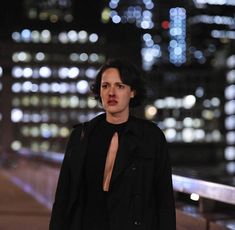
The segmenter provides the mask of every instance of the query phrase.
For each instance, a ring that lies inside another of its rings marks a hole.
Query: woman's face
[[[107,113],[112,115],[127,116],[129,115],[129,103],[131,98],[134,97],[134,91],[127,85],[122,82],[118,69],[114,68],[107,68],[103,73],[101,78],[100,95],[103,107],[106,112]]]

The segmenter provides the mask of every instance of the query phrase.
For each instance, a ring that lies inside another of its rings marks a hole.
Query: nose
[[[114,87],[110,87],[109,92],[109,96],[114,96],[115,95],[115,91]]]

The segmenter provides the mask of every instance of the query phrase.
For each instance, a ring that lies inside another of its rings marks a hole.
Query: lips
[[[113,106],[117,104],[118,102],[115,100],[108,100],[108,105]]]

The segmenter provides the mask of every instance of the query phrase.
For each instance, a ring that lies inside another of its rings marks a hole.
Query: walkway
[[[26,193],[21,189],[10,181],[4,169],[1,169],[0,172],[0,230],[48,230],[48,226],[50,215],[50,210],[38,202],[30,195]]]

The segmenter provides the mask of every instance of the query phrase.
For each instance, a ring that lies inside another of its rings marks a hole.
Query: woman
[[[109,61],[103,65],[98,73],[93,89],[96,96],[102,103],[105,113],[99,115],[88,122],[75,126],[70,136],[60,174],[50,222],[50,230],[151,230],[175,230],[175,210],[171,174],[171,169],[166,141],[162,131],[152,122],[135,117],[130,115],[130,107],[138,106],[144,97],[144,85],[140,73],[134,65],[126,60],[117,59]]]

